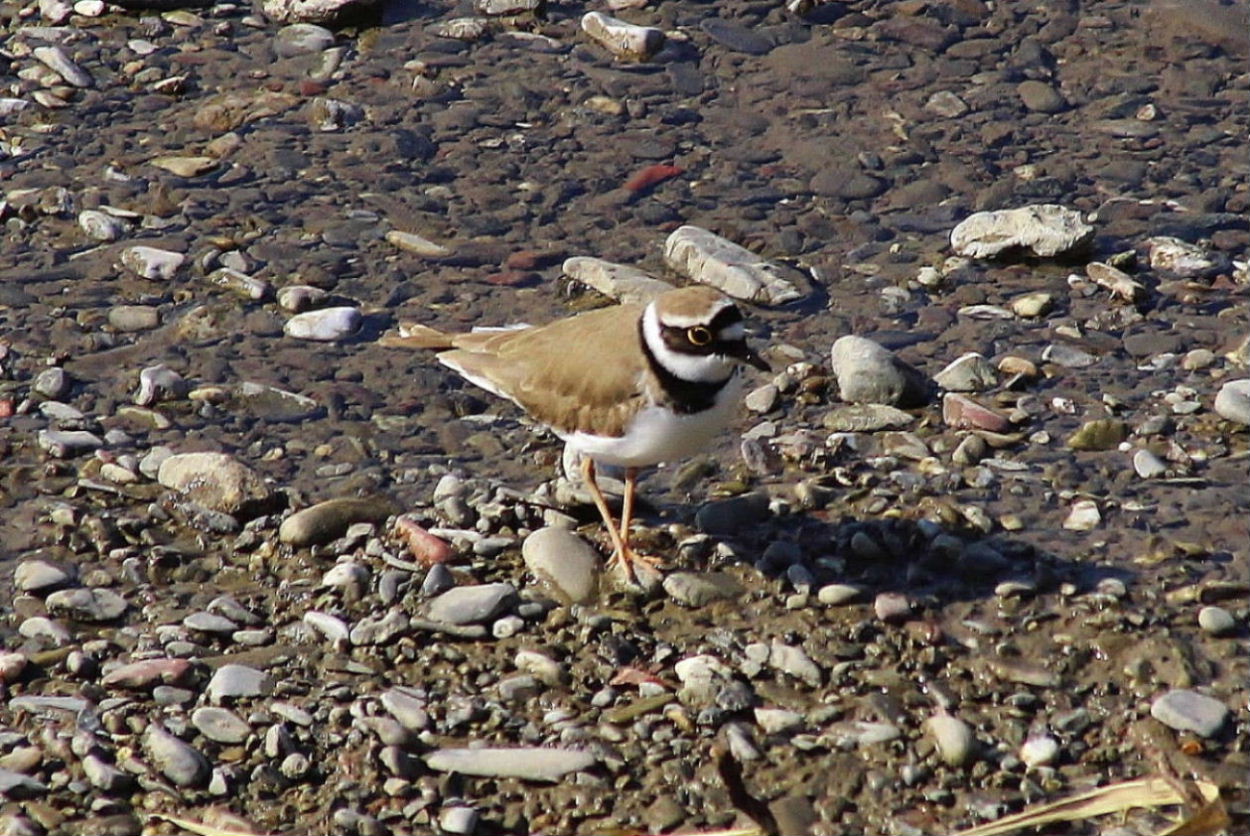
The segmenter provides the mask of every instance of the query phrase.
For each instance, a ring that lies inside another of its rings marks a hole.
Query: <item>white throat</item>
[[[695,355],[676,352],[668,348],[663,339],[657,311],[653,302],[646,307],[642,320],[643,338],[659,365],[679,379],[694,383],[716,383],[724,381],[731,377],[736,368],[735,361],[731,358],[719,355]]]

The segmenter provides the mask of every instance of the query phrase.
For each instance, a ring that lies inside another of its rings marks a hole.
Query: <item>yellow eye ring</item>
[[[709,345],[713,341],[713,336],[709,329],[702,326],[696,326],[688,329],[687,333],[687,337],[690,343],[695,346],[701,347]]]

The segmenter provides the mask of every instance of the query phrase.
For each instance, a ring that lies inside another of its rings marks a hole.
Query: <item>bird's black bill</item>
[[[770,365],[744,341],[733,343],[725,346],[725,353],[762,371],[770,371]]]

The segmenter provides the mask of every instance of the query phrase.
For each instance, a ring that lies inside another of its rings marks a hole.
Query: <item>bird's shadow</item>
[[[860,518],[825,507],[756,514],[747,508],[734,514],[732,529],[712,531],[701,548],[687,549],[661,535],[648,544],[677,570],[707,571],[745,562],[763,577],[780,581],[795,592],[809,591],[814,595],[823,587],[840,584],[858,591],[858,599],[891,592],[904,594],[911,602],[936,604],[1031,596],[1063,590],[1067,595],[1094,592],[1110,579],[1129,585],[1135,576],[1130,569],[1067,558],[1005,531],[983,532],[969,525],[945,524],[926,519]],[[640,505],[641,522],[652,528],[662,519],[690,517],[690,513],[662,503]],[[692,521],[698,530],[700,514],[695,512]]]

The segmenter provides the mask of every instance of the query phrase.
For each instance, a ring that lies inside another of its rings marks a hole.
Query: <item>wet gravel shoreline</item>
[[[0,114],[0,452],[0,831],[22,834],[178,832],[154,813],[209,821],[224,808],[257,833],[687,832],[758,822],[782,832],[945,832],[1112,782],[1162,772],[1219,784],[1236,832],[1245,828],[1250,726],[1250,492],[1250,214],[1250,49],[1244,5],[1209,2],[1004,3],[562,4],[496,17],[462,6],[387,5],[375,26],[282,26],[241,5],[138,12],[49,1],[0,5]],[[561,449],[517,414],[420,355],[376,344],[401,319],[449,328],[550,319],[607,302],[588,271],[609,269],[611,293],[646,292],[620,264],[674,284],[697,280],[672,256],[672,236],[693,227],[750,250],[774,285],[747,312],[775,372],[752,377],[736,428],[704,456],[647,475],[641,544],[669,564],[662,587],[644,595],[605,582],[593,507],[556,475]],[[974,213],[1045,206],[1069,212],[1075,238],[989,253],[993,236],[951,234]],[[637,24],[646,60],[619,59],[582,21],[595,10]],[[1157,820],[1087,822],[1072,832],[1145,831]]]

